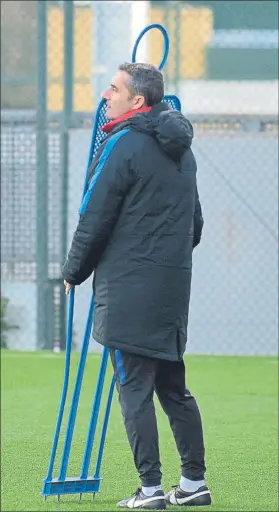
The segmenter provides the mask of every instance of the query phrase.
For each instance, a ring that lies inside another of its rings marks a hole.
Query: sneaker
[[[166,509],[166,502],[164,492],[161,490],[156,491],[152,496],[147,496],[143,493],[141,489],[137,489],[137,490],[132,497],[123,500],[117,503],[117,506],[123,508],[128,508],[132,509],[134,508],[143,509],[162,510]]]
[[[211,504],[211,496],[210,491],[207,486],[202,486],[194,492],[186,492],[182,490],[179,486],[175,486],[174,490],[170,491],[165,497],[167,504],[173,505],[188,506],[205,506]]]

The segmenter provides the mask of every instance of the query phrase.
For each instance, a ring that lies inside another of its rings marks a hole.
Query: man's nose
[[[110,99],[109,98],[109,91],[108,89],[104,91],[102,95],[102,98],[106,100]]]

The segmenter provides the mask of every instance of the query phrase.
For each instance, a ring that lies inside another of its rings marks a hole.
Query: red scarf
[[[151,107],[143,107],[137,110],[133,110],[126,113],[116,119],[109,122],[102,127],[102,131],[106,133],[110,133],[114,127],[126,120],[130,118],[139,113],[144,113],[148,112],[153,108]]]

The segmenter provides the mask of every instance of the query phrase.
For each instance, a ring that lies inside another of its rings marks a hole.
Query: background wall
[[[167,92],[177,94],[181,99],[183,111],[193,123],[195,132],[193,148],[198,162],[198,182],[205,220],[203,239],[194,254],[194,263],[188,350],[193,353],[228,354],[276,354],[278,334],[278,276],[277,272],[278,178],[278,86],[277,51],[278,32],[275,20],[275,2],[93,2],[78,2],[71,13],[72,2],[33,2],[3,1],[1,23],[1,150],[1,297],[8,297],[7,320],[20,328],[6,332],[9,348],[32,350],[64,345],[67,307],[60,271],[76,225],[89,151],[96,101],[120,61],[130,58],[132,45],[141,27],[152,21],[165,24],[169,32],[171,44],[170,56],[164,74]],[[91,279],[76,290],[74,340],[76,347],[80,347],[91,291]],[[162,51],[161,35],[154,31],[140,48],[141,60],[159,63]],[[90,350],[99,349],[92,340]]]

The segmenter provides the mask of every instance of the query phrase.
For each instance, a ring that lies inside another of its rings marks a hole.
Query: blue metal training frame
[[[41,494],[45,497],[53,495],[59,496],[66,494],[79,494],[81,499],[82,493],[92,493],[94,498],[95,493],[99,492],[101,479],[100,471],[108,423],[115,384],[115,376],[113,376],[109,390],[101,434],[95,469],[93,476],[88,477],[89,468],[96,430],[106,372],[109,353],[109,349],[105,347],[103,351],[87,436],[80,476],[76,477],[66,477],[73,435],[81,389],[89,343],[93,323],[94,301],[94,295],[92,294],[82,345],[80,357],[70,410],[58,479],[53,477],[53,471],[65,406],[68,389],[70,370],[72,336],[73,324],[75,291],[74,287],[70,290],[69,299],[67,332],[64,377],[63,387],[47,475],[43,482],[43,488]],[[105,135],[101,128],[108,122],[106,115],[106,100],[101,100],[96,110],[88,161],[83,190],[82,199],[86,193],[91,162],[104,139]],[[151,24],[144,29],[136,40],[132,54],[132,62],[136,62],[136,55],[138,46],[143,36],[151,29],[159,29],[164,37],[164,54],[158,69],[163,68],[167,60],[169,49],[169,38],[166,30],[161,24]],[[181,110],[180,100],[175,95],[166,95],[163,100],[174,110]]]

